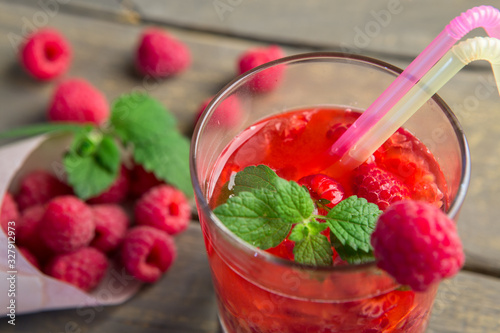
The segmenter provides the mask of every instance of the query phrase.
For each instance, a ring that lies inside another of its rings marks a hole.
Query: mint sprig
[[[161,103],[146,95],[136,94],[129,94],[121,97],[113,104],[110,122],[112,129],[121,140],[124,145],[132,147],[134,160],[143,166],[145,170],[154,172],[157,177],[177,187],[190,197],[193,192],[189,172],[189,140],[180,134],[176,127],[176,120]]]
[[[142,165],[146,170],[154,173],[156,177],[177,187],[188,196],[192,196],[193,192],[189,174],[189,140],[178,131],[175,117],[158,101],[147,95],[133,93],[118,98],[112,106],[109,123],[104,126],[85,125],[64,122],[36,124],[0,133],[0,139],[31,136],[40,134],[68,132],[73,134],[73,141],[63,157],[63,163],[68,181],[73,188],[76,195],[85,200],[98,195],[107,189],[116,179],[119,173],[120,165],[123,161],[129,159],[125,152],[131,151],[134,162]]]
[[[303,264],[321,266],[332,264],[332,245],[338,253],[342,259],[352,263],[359,263],[373,260],[370,238],[377,219],[381,212],[375,204],[369,203],[364,199],[352,196],[340,202],[325,216],[314,215],[315,202],[309,194],[308,190],[297,183],[280,178],[273,170],[264,165],[249,166],[236,174],[233,187],[228,189],[231,194],[227,202],[215,208],[214,212],[221,221],[237,236],[255,246],[265,250],[277,246],[286,238],[295,242],[294,251],[295,261]],[[331,242],[322,233],[326,228],[330,228]],[[321,201],[317,205],[324,206]]]

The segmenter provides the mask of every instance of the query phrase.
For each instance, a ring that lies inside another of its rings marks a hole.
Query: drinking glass
[[[241,132],[259,120],[285,111],[323,106],[346,107],[362,111],[368,107],[402,71],[393,65],[366,56],[329,52],[316,52],[287,57],[262,65],[235,78],[216,95],[200,117],[193,135],[190,158],[192,179],[199,216],[218,303],[219,318],[224,331],[229,333],[250,332],[271,333],[306,332],[423,332],[426,327],[438,286],[434,285],[425,292],[415,292],[398,284],[386,273],[376,267],[375,263],[332,267],[314,267],[302,265],[276,257],[243,241],[230,232],[213,213],[212,199],[216,181],[224,164],[220,154],[232,148],[227,146]],[[403,125],[427,146],[438,162],[446,179],[446,187],[449,203],[445,209],[448,215],[455,220],[463,202],[470,177],[470,157],[466,140],[460,125],[451,110],[439,96],[435,95]],[[272,80],[278,71],[284,74],[275,90],[265,93],[259,92],[251,82],[257,75]],[[234,96],[240,101],[240,116],[231,118],[220,104]],[[260,153],[259,148],[247,151],[248,160]],[[300,161],[300,151],[296,158]]]

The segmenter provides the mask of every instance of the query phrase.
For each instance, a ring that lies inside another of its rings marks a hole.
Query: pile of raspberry
[[[85,291],[90,291],[97,287],[111,268],[111,261],[120,265],[132,276],[141,281],[151,283],[157,281],[174,263],[177,253],[174,237],[188,228],[191,210],[188,200],[181,191],[159,180],[152,173],[145,171],[139,164],[129,168],[123,166],[117,179],[105,192],[84,202],[75,196],[70,186],[47,170],[33,170],[23,176],[15,193],[8,192],[4,195],[0,215],[0,222],[4,231],[8,230],[8,221],[15,221],[16,239],[16,246],[26,259],[45,274],[73,285]],[[132,205],[133,211],[125,209]]]

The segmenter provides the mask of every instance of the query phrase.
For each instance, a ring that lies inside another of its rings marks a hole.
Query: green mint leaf
[[[226,203],[214,209],[216,216],[236,235],[250,244],[265,250],[276,246],[286,238],[293,224],[281,217],[279,212],[275,209],[274,202],[275,192],[262,189],[251,192],[243,192],[236,196],[229,198]]]
[[[80,132],[76,134],[68,152],[63,156],[63,163],[68,176],[68,181],[72,186],[76,195],[85,200],[101,193],[109,187],[117,177],[120,164],[120,152],[112,137],[97,132],[90,126],[82,128]]]
[[[250,191],[254,189],[258,189],[263,188],[276,191],[276,181],[280,178],[272,169],[265,165],[259,165],[257,166],[250,166],[237,173],[234,180],[234,186],[232,189],[233,193],[237,195],[238,194],[243,191]]]
[[[113,103],[110,121],[119,137],[125,142],[133,142],[142,140],[149,137],[155,137],[176,127],[176,119],[160,102],[149,96],[144,94],[132,93],[134,94],[123,95]]]
[[[253,189],[249,191],[242,191],[237,195],[229,198],[227,202],[217,207],[214,212],[229,229],[239,237],[253,245],[263,249],[273,248],[286,238],[293,224],[300,223],[309,219],[314,209],[314,204],[307,191],[296,183],[277,178],[275,182],[274,191],[267,188]]]
[[[301,224],[296,225],[293,229],[289,237],[288,237],[290,241],[298,242],[307,237],[317,235],[324,231],[329,225],[315,221],[312,221]]]
[[[65,122],[52,122],[48,123],[34,124],[6,131],[0,133],[0,139],[12,138],[19,137],[25,137],[57,132],[71,132],[75,133],[80,131],[84,125],[80,124],[71,123]]]
[[[331,244],[335,249],[340,257],[342,259],[346,261],[351,264],[360,264],[374,261],[375,258],[371,249],[367,252],[360,250],[355,250],[351,247],[343,245],[335,236],[331,231],[330,234],[330,238]]]
[[[323,266],[332,265],[332,257],[333,253],[330,242],[329,242],[327,237],[321,234],[308,234],[307,236],[296,242],[293,250],[294,256],[295,261],[299,263],[304,264],[316,266]],[[294,229],[298,227],[298,224]]]
[[[355,251],[359,251],[369,252],[371,248],[370,241],[370,237],[376,223],[377,219],[381,212],[375,204],[367,202],[366,199],[354,196],[345,199],[332,208],[325,218],[325,220],[331,231],[343,246],[349,247]]]
[[[159,178],[177,187],[188,196],[192,196],[193,191],[189,173],[189,140],[180,134],[177,129],[175,119],[162,104],[147,95],[135,94],[129,94],[121,97],[114,103],[110,120],[112,128],[125,145],[132,146],[134,160],[147,170],[152,172]]]

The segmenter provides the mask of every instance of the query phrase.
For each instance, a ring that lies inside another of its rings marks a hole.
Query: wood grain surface
[[[374,56],[404,68],[439,32],[454,17],[464,10],[478,4],[499,5],[498,1],[394,1],[366,0],[354,2],[322,0],[304,2],[279,0],[273,1],[186,0],[182,1],[146,0],[89,0],[55,1],[1,0],[0,8],[0,131],[17,126],[45,120],[45,111],[55,84],[36,82],[22,71],[17,61],[17,44],[33,27],[52,26],[62,31],[73,46],[74,60],[68,76],[84,77],[105,93],[110,101],[122,94],[137,90],[147,92],[157,98],[177,116],[180,129],[189,136],[192,130],[195,116],[202,101],[215,93],[235,75],[236,60],[239,54],[251,46],[275,43],[282,46],[288,55],[315,50],[348,50]],[[456,75],[439,93],[454,111],[462,124],[470,145],[472,162],[472,176],[467,199],[462,209],[458,224],[467,254],[466,270],[456,278],[443,284],[440,290],[428,332],[500,332],[500,225],[497,221],[498,201],[500,194],[500,100],[487,62],[479,62]],[[0,332],[51,332],[78,331],[64,326],[73,321],[84,332],[217,332],[215,301],[198,224],[194,221],[189,231],[179,239],[180,257],[175,268],[158,284],[145,288],[132,300],[123,305],[107,308],[97,314],[90,324],[70,310],[22,316],[15,329],[0,321]],[[140,32],[149,25],[161,25],[189,45],[193,55],[193,64],[185,74],[166,80],[145,80],[133,73],[133,54]],[[374,28],[368,42],[363,47],[359,31],[369,31]],[[232,7],[221,14],[215,7],[222,2]],[[378,16],[392,9],[394,13],[384,21]],[[58,3],[50,8],[41,4]]]

